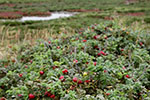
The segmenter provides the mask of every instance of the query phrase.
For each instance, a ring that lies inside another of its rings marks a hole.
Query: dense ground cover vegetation
[[[68,35],[64,33],[61,33],[62,38],[51,38],[47,41],[39,40],[35,46],[31,47],[21,47],[19,53],[16,58],[9,60],[1,60],[0,65],[0,71],[1,69],[0,78],[0,97],[7,98],[8,100],[12,99],[23,100],[31,99],[40,100],[48,100],[52,99],[59,100],[102,100],[106,99],[111,100],[149,100],[150,87],[150,53],[148,39],[149,41],[150,35],[148,34],[144,34],[143,32],[126,29],[121,27],[117,24],[113,23],[103,23],[99,24],[92,25],[86,29],[80,31],[72,36],[68,37]]]
[[[28,16],[37,15],[35,16],[47,15],[55,11],[75,11],[80,12],[76,15],[68,18],[64,18],[47,21],[28,21],[24,22],[10,21],[0,21],[0,96],[1,100],[26,100],[30,99],[37,100],[48,100],[52,99],[59,100],[130,100],[150,100],[150,32],[150,0],[0,0],[0,18],[4,18],[8,19],[15,18],[20,18],[23,16]],[[43,40],[35,42],[39,38]]]
[[[1,42],[0,46],[5,48],[9,45],[19,44],[26,40],[33,41],[42,36],[39,33],[41,32],[43,36],[42,37],[44,39],[43,37],[51,36],[52,34],[55,35],[60,32],[68,31],[68,32],[72,33],[76,32],[81,28],[87,27],[92,24],[102,22],[119,19],[117,20],[121,20],[124,25],[128,27],[133,26],[136,28],[140,28],[144,30],[149,30],[150,26],[149,22],[150,18],[149,16],[150,14],[149,9],[150,11],[150,4],[148,0],[141,0],[143,1],[137,0],[107,0],[109,1],[103,0],[0,0],[0,15],[5,18],[11,18],[11,14],[14,19],[16,13],[16,16],[20,18],[24,15],[29,15],[29,16],[37,13],[37,15],[38,15],[51,12],[56,11],[81,11],[79,14],[69,18],[58,19],[51,21],[29,21],[25,22],[7,21],[0,21],[0,42]],[[4,53],[4,49],[0,49],[0,55]],[[135,1],[137,2],[132,2],[126,5],[126,1]],[[34,36],[33,35],[37,37],[35,38],[29,38]],[[137,25],[139,26],[134,26]]]

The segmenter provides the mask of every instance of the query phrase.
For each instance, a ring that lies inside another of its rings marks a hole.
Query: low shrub
[[[1,88],[0,97],[7,98],[8,100],[12,99],[23,100],[31,99],[40,100],[48,100],[52,99],[59,100],[110,100],[149,100],[150,72],[150,53],[145,45],[146,43],[142,35],[129,29],[122,28],[114,23],[97,24],[93,25],[82,31],[68,38],[65,33],[60,33],[64,37],[57,39],[51,38],[47,41],[39,40],[35,46],[31,48],[20,49],[20,54],[15,58],[11,60],[5,61],[0,60],[0,84]]]

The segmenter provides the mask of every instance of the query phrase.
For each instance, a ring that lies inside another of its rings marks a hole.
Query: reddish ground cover
[[[102,10],[96,9],[87,9],[89,10],[83,9],[71,9],[73,10],[68,10],[66,11],[73,12],[98,12]]]
[[[0,4],[0,7],[8,6],[9,7],[15,7],[16,5],[15,4],[7,3],[5,4]]]
[[[141,16],[145,14],[142,12],[138,12],[136,13],[128,13],[125,15],[134,16]]]
[[[3,19],[14,19],[21,18],[23,16],[47,16],[51,14],[50,12],[25,12],[17,11],[15,12],[0,12],[0,18]]]
[[[23,16],[48,16],[52,14],[49,12],[44,12],[36,11],[38,12],[34,11],[32,12],[26,11],[0,11],[0,19],[17,19],[22,17]],[[14,4],[10,3],[3,3],[5,4],[0,4],[0,8],[6,7],[10,8],[10,9],[15,7],[18,3]],[[31,6],[36,5],[32,3],[25,3],[22,5],[26,6],[24,5]],[[39,4],[43,4],[41,1]]]
[[[3,19],[12,19],[21,18],[23,14],[24,13],[17,11],[19,12],[0,12],[0,18]]]
[[[29,12],[25,13],[24,11],[23,16],[48,16],[52,14],[49,12]]]

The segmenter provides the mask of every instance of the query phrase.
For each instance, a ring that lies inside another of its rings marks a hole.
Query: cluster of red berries
[[[65,80],[64,76],[60,76],[59,79],[59,81],[60,79],[63,83]],[[62,72],[63,74],[67,74],[68,72],[67,68],[66,70],[65,68]]]
[[[28,95],[29,99],[34,99],[36,97],[32,94],[30,94]]]
[[[62,74],[67,74],[68,72],[67,68],[66,70],[65,68],[62,72],[64,73]]]
[[[45,94],[45,96],[49,97],[54,99],[55,97],[55,95],[50,93],[51,92],[46,91]]]
[[[101,56],[101,54],[105,56],[108,55],[102,51],[101,51],[96,55]]]
[[[78,63],[78,60],[74,59],[76,60],[73,60],[74,63]]]
[[[78,84],[82,84],[84,82],[82,80],[78,80],[77,76],[76,78],[75,76],[72,80],[74,81],[72,82],[77,82]],[[86,83],[89,83],[91,81],[89,80],[85,80]]]
[[[55,98],[55,95],[50,93],[51,92],[46,91],[44,95],[53,99]],[[35,99],[35,95],[33,94],[29,94],[28,97],[30,99]],[[21,96],[22,96],[22,95],[21,94]]]
[[[94,62],[94,66],[98,65],[97,64],[97,62]]]

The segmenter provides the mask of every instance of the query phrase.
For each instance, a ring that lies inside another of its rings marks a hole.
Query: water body
[[[52,12],[50,16],[43,16],[45,17],[41,16],[24,16],[20,19],[10,20],[2,20],[5,21],[22,21],[20,22],[29,21],[40,21],[49,20],[61,18],[70,17],[78,13],[74,12]]]

